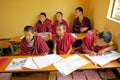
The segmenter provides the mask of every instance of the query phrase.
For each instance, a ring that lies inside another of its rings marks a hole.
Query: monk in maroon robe
[[[72,45],[75,41],[76,39],[70,34],[72,33],[66,33],[65,29],[66,31],[66,27],[64,23],[59,23],[57,27],[57,31],[56,29],[57,33],[57,34],[55,38],[53,39],[54,45],[53,53],[60,54],[70,54],[72,51]]]
[[[57,25],[61,22],[65,24],[66,26],[66,32],[69,33],[70,33],[70,30],[68,24],[63,18],[63,13],[61,12],[57,12],[56,15],[56,20],[53,25],[52,32],[54,34],[56,34],[56,29]]]
[[[52,27],[51,20],[47,18],[46,19],[46,14],[45,13],[41,13],[40,15],[40,19],[36,24],[34,28],[34,31],[39,33],[42,32],[52,32]]]
[[[112,36],[112,34],[111,33],[107,31],[104,31],[102,32],[97,35],[95,34],[97,33],[92,33],[88,34],[88,36],[83,39],[82,42],[82,48],[83,52],[87,53],[91,55],[97,55],[95,54],[99,55],[103,54],[108,51],[114,50],[115,48],[113,45],[112,40],[111,42]]]
[[[77,18],[73,21],[73,26],[72,30],[73,28],[73,33],[85,33],[89,30],[91,29],[91,25],[90,21],[87,17],[83,16],[83,11],[82,7],[79,7],[75,9]]]
[[[21,55],[27,55],[25,56],[32,55],[44,55],[48,53],[49,51],[49,49],[45,41],[39,36],[34,36],[34,31],[32,26],[26,26],[24,29],[24,33],[25,37],[21,40],[20,45],[21,51]]]

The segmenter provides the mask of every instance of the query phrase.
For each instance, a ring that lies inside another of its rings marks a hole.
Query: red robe
[[[59,54],[66,54],[70,48],[73,43],[74,43],[76,39],[70,34],[72,33],[65,33],[64,36],[63,40],[62,38],[61,40],[59,36],[56,36],[53,40],[53,42],[57,44],[56,48],[58,48],[56,50],[58,55]]]
[[[73,25],[73,33],[81,33],[80,30],[80,28],[87,27],[88,27],[88,30],[84,32],[86,33],[87,31],[91,29],[91,25],[90,20],[86,17],[85,16],[81,22],[80,22],[78,17],[74,20]]]
[[[41,37],[38,36],[34,36],[34,43],[33,46],[31,46],[28,43],[25,38],[22,39],[20,43],[20,48],[21,48],[21,55],[26,55],[27,57],[28,55],[39,55],[40,54],[40,55],[45,55],[45,53],[49,51],[49,49],[45,41]],[[41,54],[40,53],[41,53]]]
[[[52,32],[52,28],[51,19],[50,21],[47,17],[46,19],[43,23],[43,25],[40,20],[37,22],[34,28],[34,31],[39,33],[42,32]]]
[[[97,52],[100,50],[105,48],[105,46],[98,46],[96,45],[95,47],[94,42],[94,38],[96,35],[96,33],[91,33],[93,34],[90,34],[82,40],[82,49],[85,50],[91,50]]]
[[[59,22],[57,21],[55,21],[53,25],[52,33],[55,34],[56,34],[56,28]],[[62,22],[66,25],[66,32],[69,33],[70,33],[70,30],[67,22],[63,19],[62,18]]]

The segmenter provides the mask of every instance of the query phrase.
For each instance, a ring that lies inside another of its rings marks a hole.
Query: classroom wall
[[[112,32],[113,36],[113,40],[116,45],[118,45],[118,49],[120,50],[120,23],[115,22],[107,19],[107,14],[109,5],[109,1],[111,0],[91,0],[89,9],[88,13],[89,11],[88,17],[89,15],[91,19],[94,27],[95,28],[101,31],[106,30],[110,30],[108,31]]]
[[[88,16],[88,9],[90,1],[91,0],[0,0],[0,38],[10,38],[14,36],[21,35],[23,34],[23,30],[24,26],[31,24],[33,27],[38,19],[38,14],[39,16],[40,12],[45,12],[47,13],[47,17],[53,20],[54,16],[57,11],[62,11],[64,15],[64,17],[68,22],[70,24],[70,28],[72,26],[72,22],[75,17],[74,10],[76,7],[81,6],[84,8],[84,15]]]

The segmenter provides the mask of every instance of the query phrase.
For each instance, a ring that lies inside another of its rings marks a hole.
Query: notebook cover
[[[68,76],[64,76],[59,72],[57,72],[57,80],[73,80],[71,74],[67,75]]]
[[[109,79],[118,78],[116,76],[111,69],[107,69],[109,70],[105,70],[99,71],[100,74],[103,79]]]
[[[98,74],[95,70],[85,70],[82,72],[84,72],[87,78],[87,80],[102,80]]]
[[[0,58],[0,66],[4,64],[8,59],[9,58]]]
[[[73,73],[73,80],[87,80],[83,71],[76,71],[74,72]]]

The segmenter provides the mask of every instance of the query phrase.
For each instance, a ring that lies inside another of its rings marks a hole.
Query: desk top
[[[10,44],[8,41],[9,40],[0,40],[0,42],[2,46],[2,48],[8,48]]]
[[[31,70],[19,70],[5,71],[5,70],[8,65],[13,58],[24,58],[29,56],[5,56],[3,57],[8,59],[4,64],[0,65],[0,72],[32,72],[45,71],[53,71],[57,69],[52,65],[45,67],[41,69]],[[79,68],[78,70],[89,69],[97,69],[110,68],[116,68],[120,67],[120,63],[116,61],[113,61],[109,63],[104,66],[100,67],[100,66],[95,65],[91,62]],[[85,57],[85,54],[80,54],[78,55],[86,59],[87,60],[89,59]],[[71,55],[61,55],[61,57],[65,57],[63,58],[70,56],[74,54],[69,54]]]
[[[22,38],[22,36],[15,36],[9,40],[7,41],[12,42],[20,42]],[[87,34],[82,33],[75,33],[75,34],[77,37],[77,39],[82,39],[87,36],[85,35]],[[48,40],[52,40],[52,37],[56,36],[53,34],[53,35],[45,37],[42,38],[47,41]]]

